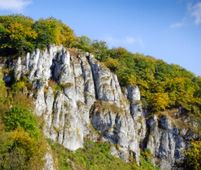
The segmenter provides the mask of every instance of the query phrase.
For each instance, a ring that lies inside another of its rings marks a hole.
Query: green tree
[[[92,40],[86,36],[79,36],[81,37],[77,37],[75,43],[74,42],[73,47],[84,50],[86,52],[91,52],[92,49],[91,48]]]
[[[47,47],[47,45],[54,44],[59,45],[61,44],[67,47],[70,47],[73,43],[75,40],[75,36],[72,30],[66,25],[60,21],[56,19],[51,17],[51,18],[44,19],[40,19],[34,23],[33,29],[37,32],[36,47],[43,48]]]
[[[118,48],[114,48],[109,51],[110,55],[110,57],[115,58],[122,58],[131,54],[124,48],[120,47]]]
[[[120,68],[120,64],[119,63],[116,59],[111,58],[107,59],[104,63],[111,71],[115,72]]]
[[[26,51],[30,51],[34,49],[34,46],[32,42],[36,39],[37,35],[37,33],[32,29],[34,22],[32,19],[21,15],[11,15],[7,16],[0,16],[0,39],[1,43],[0,45],[1,51],[2,53],[2,49],[7,52],[13,52],[14,54],[18,53],[18,54],[23,52]]]
[[[96,41],[98,40],[94,41],[93,41],[92,45],[91,43],[92,53],[94,53],[96,58],[101,61],[105,61],[108,57],[109,53],[108,51],[108,47],[106,43],[107,42],[101,41]]]

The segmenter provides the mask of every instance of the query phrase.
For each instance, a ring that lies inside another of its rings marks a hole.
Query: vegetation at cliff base
[[[0,170],[12,170],[16,169],[25,170],[29,169],[31,170],[42,169],[44,165],[44,155],[47,149],[47,145],[40,128],[40,122],[33,114],[29,99],[25,96],[20,93],[14,93],[6,87],[2,79],[3,79],[1,69],[0,72],[0,130]]]
[[[185,152],[186,156],[186,169],[196,170],[200,170],[201,166],[201,141],[194,141],[191,143],[191,147]]]
[[[141,159],[141,165],[137,166],[136,162],[133,162],[127,163],[121,159],[111,155],[110,150],[111,145],[109,143],[99,142],[94,142],[87,140],[86,140],[84,144],[84,147],[73,152],[66,149],[61,145],[50,141],[49,142],[52,148],[54,156],[58,159],[57,160],[58,168],[62,170],[80,169],[85,170],[110,170],[108,169],[115,170],[159,170],[158,168],[153,166],[149,160],[142,156]]]

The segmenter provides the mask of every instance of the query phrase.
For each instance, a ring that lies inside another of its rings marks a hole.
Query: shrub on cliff
[[[38,141],[31,137],[30,136],[26,131],[20,128],[17,128],[16,130],[8,132],[0,132],[1,136],[0,141],[0,169],[8,170],[15,169],[26,170],[28,169],[33,170],[38,169],[42,169],[44,164],[44,160],[43,159],[45,151],[46,150],[44,146],[45,146],[42,140]]]
[[[2,70],[0,70],[0,169],[5,170],[10,170],[14,169],[19,170],[24,170],[31,169],[29,170],[43,169],[44,163],[44,155],[47,150],[47,146],[40,127],[40,122],[34,115],[31,111],[33,106],[30,103],[29,99],[20,92],[13,94],[10,89],[7,88],[2,80]]]
[[[201,141],[194,141],[191,143],[191,147],[186,151],[186,159],[187,159],[186,163],[186,167],[187,169],[196,170],[200,170],[201,166]]]
[[[38,138],[40,133],[40,130],[37,124],[37,121],[33,114],[27,109],[18,106],[13,108],[12,108],[7,112],[5,114],[3,118],[3,121],[5,125],[5,130],[8,131],[12,131],[18,128],[21,128],[25,130],[30,136],[34,138]]]

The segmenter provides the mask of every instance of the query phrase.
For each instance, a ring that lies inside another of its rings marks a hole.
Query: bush
[[[18,81],[20,82],[16,82],[12,87],[12,90],[15,92],[22,92],[25,87],[26,87],[26,83],[23,81]]]
[[[200,170],[201,164],[201,141],[194,141],[191,143],[191,147],[187,150],[185,154],[186,154],[186,167],[187,169],[196,170]]]
[[[28,169],[33,170],[38,169],[42,169],[44,163],[43,160],[44,155],[45,151],[44,144],[35,140],[34,139],[30,137],[29,133],[25,132],[23,129],[19,128],[15,130],[14,131],[5,133],[6,132],[1,132],[0,145],[0,169],[5,170],[26,170]]]
[[[3,80],[3,75],[1,69],[0,70],[0,101],[4,99],[5,98],[7,93],[4,81]]]
[[[54,155],[58,160],[58,168],[61,170],[75,169],[90,170],[94,170],[98,169],[103,170],[114,169],[119,170],[123,169],[125,170],[129,170],[133,169],[134,170],[138,170],[138,169],[137,165],[133,162],[131,163],[127,163],[124,161],[111,155],[110,152],[110,144],[108,143],[99,143],[88,141],[86,141],[83,149],[79,149],[74,152],[72,152],[66,149],[61,145],[51,142],[50,142],[53,152],[54,150]]]
[[[96,169],[105,170],[109,170],[107,169],[116,170],[140,170],[144,169],[149,170],[154,170],[158,169],[156,168],[149,162],[145,160],[142,160],[142,164],[138,167],[135,162],[126,162],[121,159],[111,155],[110,150],[111,145],[109,143],[99,142],[94,142],[87,140],[86,140],[82,149],[79,149],[74,152],[72,152],[66,149],[61,145],[54,143],[50,141],[51,146],[55,157],[58,158],[58,165],[59,169],[66,170],[76,169],[89,170],[98,170]]]
[[[5,130],[8,131],[12,131],[18,128],[22,128],[23,129],[27,132],[28,132],[30,136],[34,138],[38,138],[40,133],[40,130],[37,124],[37,120],[36,119],[31,112],[27,109],[18,106],[11,109],[7,112],[5,114],[3,118],[3,121],[5,125]]]

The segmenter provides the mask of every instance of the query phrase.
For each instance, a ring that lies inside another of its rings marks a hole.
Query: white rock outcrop
[[[140,99],[140,89],[136,86],[130,86],[125,88],[123,93],[116,75],[112,73],[109,69],[101,65],[91,54],[72,54],[66,49],[61,46],[52,46],[44,51],[37,50],[30,54],[28,53],[26,57],[18,58],[14,70],[16,80],[20,80],[21,77],[26,76],[33,87],[32,91],[34,99],[36,114],[44,118],[44,132],[45,136],[61,144],[69,150],[74,150],[83,147],[84,138],[93,136],[91,126],[101,134],[103,140],[106,140],[119,146],[111,148],[113,154],[127,161],[133,156],[139,164],[140,149],[148,148],[153,155],[161,160],[161,166],[165,169],[171,169],[176,160],[182,159],[181,153],[185,147],[183,138],[166,117],[157,118],[156,117],[149,119],[146,123]],[[51,156],[47,154],[46,157],[50,162],[47,167],[51,165]]]

